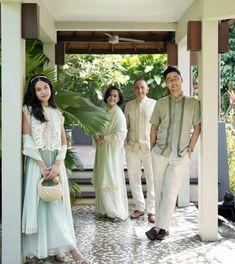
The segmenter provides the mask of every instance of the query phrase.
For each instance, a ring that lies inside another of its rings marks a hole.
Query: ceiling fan
[[[115,34],[113,35],[107,33],[103,33],[107,36],[108,36],[108,42],[112,44],[116,44],[120,42],[118,41],[126,41],[131,42],[142,43],[145,41],[136,39],[121,37],[119,37],[119,36]]]

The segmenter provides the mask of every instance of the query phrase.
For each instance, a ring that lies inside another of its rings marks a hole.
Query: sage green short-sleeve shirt
[[[178,150],[177,151],[178,156],[183,156],[187,152],[190,139],[191,131],[194,125],[201,123],[200,112],[200,105],[199,100],[193,97],[189,97],[182,95],[178,98],[174,98],[174,97],[170,95],[157,101],[150,120],[150,124],[158,126],[158,131],[156,144],[153,149],[157,153],[164,156],[169,156],[173,148]]]

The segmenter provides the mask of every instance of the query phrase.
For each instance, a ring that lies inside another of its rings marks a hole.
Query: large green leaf
[[[63,112],[65,119],[65,125],[68,127],[73,127],[76,125],[80,125],[87,133],[91,133],[93,134],[99,132],[106,124],[108,120],[106,110],[102,108],[98,107],[92,103],[89,99],[83,98],[77,93],[69,91],[63,90],[61,88],[57,88],[57,93],[55,97],[56,103]]]
[[[105,125],[106,125],[109,120],[108,118],[107,111],[104,109],[96,106],[89,101],[89,99],[81,98],[80,97],[78,107],[71,106],[67,107],[66,111],[73,114],[79,120],[80,124],[84,127],[92,134],[94,134],[100,132]]]
[[[33,58],[28,55],[26,61],[26,75],[27,75],[26,77],[27,79],[31,77],[31,75],[36,74],[38,74],[38,68],[39,66],[44,64],[45,61],[46,63],[47,57],[43,54],[37,54],[37,55],[33,57]],[[41,71],[40,73],[42,73]]]
[[[71,170],[76,169],[83,170],[84,168],[84,167],[81,161],[74,150],[70,149],[68,149],[66,155],[65,164],[66,168]]]
[[[72,92],[66,91],[58,91],[56,95],[56,103],[64,109],[68,107],[69,106],[78,107],[80,104],[80,96]]]
[[[63,109],[60,110],[63,112],[63,115],[65,119],[65,127],[68,128],[73,128],[79,125],[82,126],[82,124],[81,124],[79,119],[73,114],[65,110],[61,110]]]

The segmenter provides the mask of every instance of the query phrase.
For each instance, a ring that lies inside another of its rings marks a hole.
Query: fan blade
[[[109,37],[111,37],[113,35],[106,33],[103,34]]]
[[[146,42],[143,40],[133,39],[131,38],[119,37],[119,40],[132,42],[141,43]]]
[[[115,44],[119,43],[119,36],[117,35],[111,35],[107,33],[103,33],[107,36],[108,36],[108,42],[111,44]]]

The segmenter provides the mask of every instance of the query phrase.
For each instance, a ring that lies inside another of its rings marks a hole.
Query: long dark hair
[[[48,84],[50,88],[51,92],[51,95],[48,101],[50,107],[57,108],[54,99],[54,90],[52,85],[50,81],[46,76],[42,75],[37,75],[35,76],[34,76],[30,79],[28,84],[26,94],[25,92],[23,104],[24,106],[25,104],[30,111],[29,107],[31,107],[31,113],[35,118],[43,123],[43,122],[47,122],[43,112],[43,108],[41,103],[39,99],[37,98],[36,93],[35,86],[38,81],[42,81]]]

